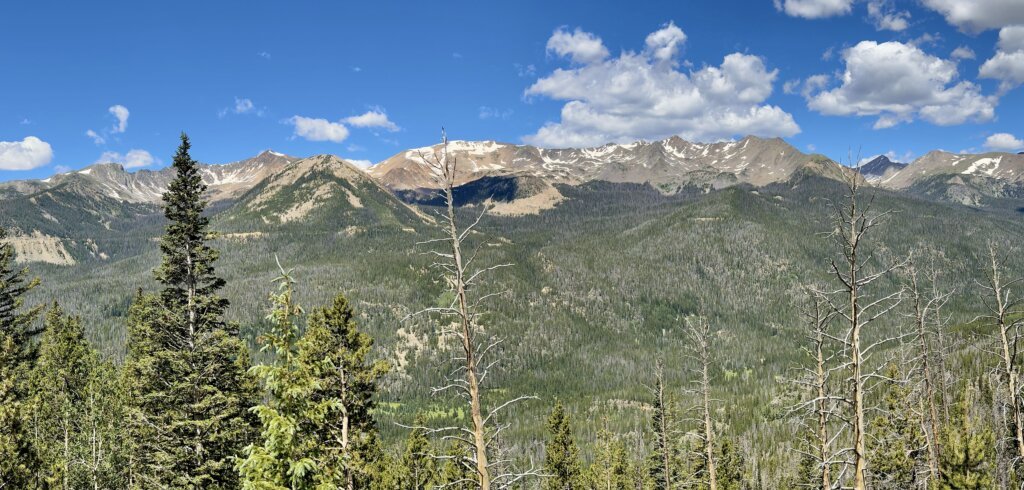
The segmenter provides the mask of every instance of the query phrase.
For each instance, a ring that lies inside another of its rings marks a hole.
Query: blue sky
[[[800,149],[843,158],[851,148],[865,155],[888,153],[905,160],[937,148],[953,151],[1022,150],[1024,135],[1024,26],[1024,2],[1017,0],[698,0],[614,2],[590,1],[444,2],[102,2],[5,2],[0,24],[0,180],[42,177],[106,160],[154,169],[168,164],[182,129],[191,135],[196,159],[223,164],[269,149],[300,156],[327,152],[374,163],[407,148],[434,144],[443,124],[454,139],[485,139],[550,146],[598,145],[604,142],[662,138],[672,134],[703,141],[737,138],[749,133],[782,137]]]

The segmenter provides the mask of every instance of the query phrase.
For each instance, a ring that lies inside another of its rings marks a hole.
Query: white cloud
[[[116,118],[118,122],[111,130],[112,133],[123,133],[126,131],[129,114],[128,109],[122,105],[114,105],[107,110]]]
[[[94,130],[88,129],[85,134],[92,139],[96,145],[101,145],[105,143],[105,138],[101,135],[97,133]]]
[[[988,137],[984,144],[985,147],[996,151],[1001,151],[1010,152],[1017,151],[1024,148],[1024,140],[1019,139],[1008,133],[997,133]]]
[[[375,164],[372,161],[363,159],[350,159],[346,158],[345,161],[346,161],[361,169],[366,169]]]
[[[34,136],[28,136],[20,141],[0,141],[0,170],[28,170],[47,165],[52,159],[53,154],[51,146],[46,142]]]
[[[296,115],[286,120],[285,122],[294,126],[294,136],[301,137],[310,141],[328,141],[339,143],[343,141],[348,137],[349,133],[348,129],[340,122],[331,122],[325,119],[319,118],[309,118]]]
[[[940,125],[960,124],[969,120],[984,121],[993,119],[998,97],[982,95],[978,86],[968,80],[955,83],[958,76],[956,63],[927,54],[916,46],[895,42],[878,43],[873,41],[864,41],[844,51],[843,56],[846,66],[840,86],[829,90],[814,88],[805,93],[810,109],[829,115],[878,116],[875,129],[887,128],[919,118]]]
[[[111,151],[103,152],[99,158],[93,163],[118,163],[127,169],[137,168],[150,166],[159,161],[147,151],[139,149],[132,149],[123,155],[117,152]]]
[[[956,60],[975,59],[976,55],[974,51],[969,47],[967,46],[960,46],[952,51],[951,58]]]
[[[1017,24],[1024,24],[1024,3],[1020,0],[923,0],[924,5],[942,14],[948,22],[965,31],[972,32],[978,32],[989,29],[995,29]]]
[[[346,118],[344,122],[352,126],[359,127],[378,127],[393,132],[401,130],[394,122],[390,121],[383,109],[378,108],[374,108],[363,114]]]
[[[756,56],[738,53],[727,55],[720,66],[711,66],[687,73],[679,70],[677,64],[664,62],[669,54],[674,56],[685,35],[671,23],[647,38],[643,53],[624,52],[616,58],[590,57],[591,61],[581,66],[561,68],[538,80],[524,92],[526,96],[542,96],[566,102],[561,111],[561,121],[547,123],[536,132],[523,138],[528,143],[545,147],[594,146],[606,143],[662,138],[677,135],[693,140],[722,140],[738,135],[790,136],[800,131],[792,116],[776,106],[762,104],[772,91],[778,70],[767,70],[762,59]],[[601,45],[601,40],[592,34],[576,30],[574,36]],[[567,31],[559,30],[551,39],[565,37]]]
[[[880,30],[903,31],[909,26],[910,13],[906,11],[897,11],[892,5],[891,0],[871,0],[867,6],[869,16],[875,25],[876,29]]]
[[[775,9],[785,12],[789,16],[813,19],[850,14],[854,0],[774,0]]]
[[[218,116],[222,118],[231,113],[238,115],[250,114],[254,114],[261,117],[264,115],[264,108],[257,108],[251,99],[247,98],[240,98],[236,96],[232,107],[227,107],[218,111]]]
[[[569,57],[574,63],[585,64],[600,62],[609,56],[609,52],[599,37],[577,28],[571,34],[563,27],[556,30],[546,43],[546,50],[562,57]]]
[[[985,61],[979,70],[979,76],[983,78],[1001,80],[1001,90],[1006,91],[1024,83],[1024,26],[1009,26],[1001,29],[999,35],[998,50],[993,57]]]
[[[645,42],[648,51],[653,58],[662,61],[667,61],[674,60],[678,54],[681,47],[685,42],[687,37],[683,31],[674,24],[674,22],[668,22],[663,28],[648,35]]]
[[[1000,50],[1010,52],[1024,50],[1024,25],[1018,26],[1009,26],[1001,29],[999,35],[998,47]]]
[[[271,54],[265,51],[260,51],[262,52],[258,52],[257,55],[263,58],[268,60],[271,59]]]

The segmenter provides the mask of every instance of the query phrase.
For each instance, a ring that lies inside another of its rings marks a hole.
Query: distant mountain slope
[[[218,215],[216,221],[221,228],[244,232],[257,231],[270,227],[291,224],[308,228],[336,227],[349,230],[390,225],[399,228],[412,228],[423,223],[426,218],[421,212],[398,199],[361,169],[344,160],[332,155],[318,155],[291,162],[268,173],[260,182],[238,198],[234,205]]]
[[[480,142],[452,141],[447,150],[458,162],[463,183],[494,175],[526,175],[541,178],[551,183],[577,184],[597,180],[628,183],[648,183],[665,192],[674,192],[685,186],[703,186],[719,188],[742,183],[761,185],[788,180],[795,172],[813,164],[817,157],[800,152],[782,140],[747,137],[739,141],[705,144],[688,142],[675,136],[661,141],[606,145],[601,147],[578,149],[547,149],[488,141]],[[432,170],[423,158],[440,149],[440,145],[401,152],[369,169],[369,173],[391,189],[402,190],[428,189],[436,187]]]
[[[45,179],[0,183],[0,198],[41,193],[73,182],[85,197],[106,196],[122,202],[158,204],[164,191],[174,175],[173,166],[157,170],[144,169],[132,172],[115,163],[99,163],[74,172],[58,174]],[[213,202],[236,198],[261,181],[270,173],[297,159],[268,150],[252,158],[226,164],[202,165],[201,169],[204,182],[208,187],[208,198]]]
[[[994,199],[1024,199],[1024,155],[996,152],[980,154],[955,154],[942,151],[932,151],[903,168],[878,181],[879,185],[893,189],[912,192],[932,198],[973,206],[984,206]]]
[[[880,155],[859,167],[861,173],[868,182],[876,183],[901,170],[907,166],[907,164],[893,161],[884,155]]]

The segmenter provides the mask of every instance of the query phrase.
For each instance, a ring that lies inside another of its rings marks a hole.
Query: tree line
[[[572,489],[916,488],[943,489],[1017,488],[1024,480],[1024,419],[1017,353],[1024,317],[1002,246],[990,244],[986,280],[975,286],[988,312],[973,323],[986,334],[980,342],[966,343],[954,336],[945,307],[954,292],[945,285],[931,249],[899,257],[871,243],[877,227],[885,225],[889,213],[873,209],[874,199],[856,172],[846,173],[846,195],[832,201],[834,257],[828,263],[832,281],[805,286],[806,361],[784,380],[786,411],[795,435],[789,447],[792,465],[781,480],[768,481],[752,451],[737,444],[719,416],[724,402],[712,394],[722,360],[731,354],[718,348],[722,329],[703,308],[676,320],[686,340],[684,352],[690,385],[667,386],[661,361],[652,361],[648,436],[600,430],[592,448],[578,445],[571,413],[560,401],[513,393],[494,385],[493,371],[500,369],[502,339],[487,321],[487,304],[504,293],[486,277],[509,264],[476,265],[482,245],[473,240],[484,211],[466,225],[460,218],[453,193],[459,169],[443,135],[441,149],[422,157],[433,169],[442,193],[437,238],[421,243],[447,293],[438,304],[413,314],[433,318],[452,355],[447,377],[430,391],[465,414],[441,424],[424,413],[405,424],[408,439],[398,447],[386,447],[374,418],[380,382],[391,367],[372,355],[373,339],[359,328],[351,305],[342,294],[308,312],[294,298],[303,282],[279,261],[280,274],[268,296],[267,330],[258,339],[260,364],[239,336],[239,325],[224,320],[229,303],[219,292],[226,282],[218,276],[201,175],[184,134],[172,164],[177,174],[163,197],[166,228],[159,245],[163,261],[153,273],[159,292],[137,292],[127,314],[127,355],[119,366],[101,357],[86,339],[83,321],[57,304],[25,307],[24,296],[40,283],[15,262],[15,252],[0,228],[0,489],[42,488],[323,489],[517,488]],[[509,451],[503,436],[517,403],[553,403],[542,462]],[[884,336],[874,325],[887,321],[907,326]],[[903,286],[886,289],[890,277],[901,277]]]

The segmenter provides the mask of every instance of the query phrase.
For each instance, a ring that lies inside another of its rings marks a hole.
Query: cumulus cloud
[[[948,22],[962,30],[970,32],[978,32],[989,29],[995,29],[1017,24],[1024,24],[1024,3],[1020,0],[923,0],[924,5],[942,14]]]
[[[555,31],[546,44],[546,50],[561,57],[569,57],[573,62],[584,64],[597,62],[609,57],[609,52],[600,38],[590,33],[582,31],[579,27],[573,32],[569,32],[563,27]]]
[[[1001,90],[1006,91],[1024,83],[1024,26],[1010,26],[1001,29],[999,35],[998,49],[995,55],[983,63],[979,70],[979,77],[989,79],[995,79],[1001,81]]]
[[[123,155],[117,152],[111,151],[103,152],[100,156],[94,163],[116,163],[120,164],[127,169],[145,167],[150,166],[159,161],[147,151],[140,149],[132,149]]]
[[[776,106],[764,104],[778,75],[778,70],[768,70],[761,58],[749,54],[735,53],[727,55],[720,66],[708,66],[696,71],[683,72],[676,61],[665,57],[676,55],[685,35],[671,22],[648,37],[643,52],[624,52],[615,59],[597,55],[581,66],[558,69],[537,81],[524,92],[527,97],[541,96],[566,102],[561,111],[561,121],[547,123],[536,132],[523,138],[527,143],[545,147],[594,146],[606,143],[662,138],[677,135],[693,140],[722,140],[738,135],[791,136],[800,131],[792,116]],[[577,30],[575,35],[601,44],[597,36]],[[574,63],[581,61],[571,53],[567,55]]]
[[[294,135],[310,141],[328,141],[339,143],[343,141],[348,137],[349,133],[348,129],[340,122],[333,122],[320,118],[309,118],[297,115],[285,120],[286,123],[293,125],[294,129]]]
[[[327,141],[339,143],[345,140],[349,135],[349,128],[345,125],[361,128],[381,128],[391,132],[400,131],[400,127],[389,119],[383,108],[375,107],[365,113],[345,118],[334,122],[321,118],[312,118],[296,115],[281,122],[292,125],[294,129],[293,137],[299,137],[311,141]]]
[[[645,41],[646,47],[652,57],[660,61],[667,61],[674,60],[679,53],[681,46],[686,42],[686,34],[672,22],[668,22],[663,28],[648,35]]]
[[[864,41],[844,51],[845,70],[840,77],[840,86],[830,89],[812,89],[805,92],[809,108],[827,115],[879,116],[874,126],[878,130],[920,118],[937,125],[952,125],[970,121],[985,121],[993,119],[998,97],[981,95],[979,86],[969,81],[956,82],[958,75],[956,62],[929,55],[916,46],[897,42],[884,42]]]
[[[363,114],[346,118],[343,122],[355,127],[362,127],[381,128],[393,132],[401,130],[395,123],[391,121],[383,110],[379,108],[375,108]]]
[[[988,137],[983,146],[992,150],[1010,152],[1017,151],[1024,148],[1024,140],[1018,139],[1014,135],[1007,133],[997,133]]]
[[[123,133],[126,131],[129,114],[128,109],[122,105],[115,105],[108,108],[108,112],[114,116],[117,120],[117,123],[111,129],[111,133]]]
[[[28,170],[47,165],[52,159],[53,154],[51,146],[46,142],[34,136],[28,136],[20,141],[0,141],[0,170]]]
[[[776,9],[785,13],[790,16],[812,19],[829,17],[850,14],[854,0],[774,0],[774,4]]]
[[[909,25],[910,12],[905,11],[896,11],[890,0],[871,0],[867,6],[869,17],[873,22],[877,30],[904,31]]]

